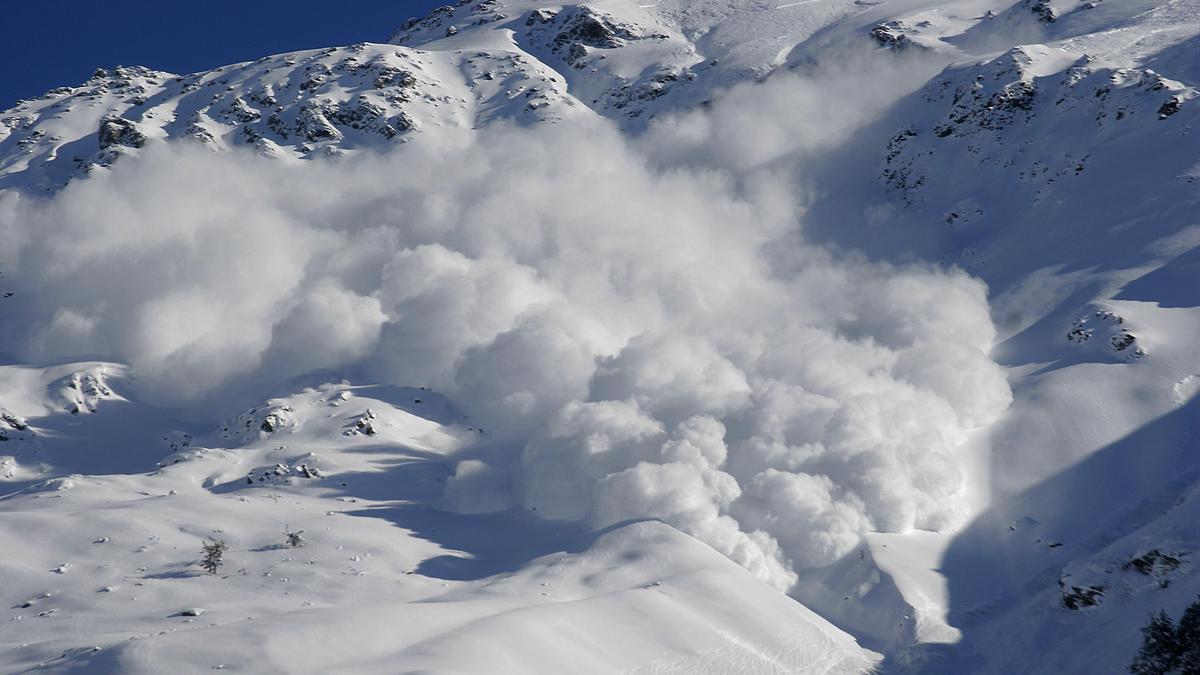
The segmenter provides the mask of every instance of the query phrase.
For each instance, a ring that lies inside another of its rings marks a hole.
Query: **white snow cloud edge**
[[[855,549],[863,531],[946,530],[962,524],[976,505],[967,444],[973,431],[994,422],[1012,400],[1002,370],[987,357],[994,337],[984,284],[959,270],[874,263],[803,242],[795,166],[777,166],[780,143],[797,153],[848,132],[859,119],[832,130],[830,119],[739,145],[712,144],[713,123],[692,115],[663,123],[635,144],[601,122],[573,122],[528,129],[496,127],[403,146],[388,154],[287,164],[238,153],[218,155],[190,147],[159,146],[45,199],[0,194],[0,266],[14,291],[0,335],[17,357],[31,362],[97,355],[131,364],[142,398],[174,405],[320,370],[355,372],[386,383],[429,386],[447,395],[497,440],[460,465],[446,486],[443,507],[464,512],[529,507],[545,517],[585,520],[599,527],[632,518],[659,518],[702,540],[783,589],[799,570],[828,564]],[[780,79],[757,94],[776,109],[797,96],[798,82]],[[720,128],[755,133],[752,115],[741,127],[724,119]],[[720,104],[704,115],[738,117]]]

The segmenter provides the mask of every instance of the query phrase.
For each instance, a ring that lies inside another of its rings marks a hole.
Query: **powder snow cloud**
[[[533,507],[544,517],[584,520],[598,527],[632,518],[659,518],[697,537],[783,588],[800,569],[829,564],[854,549],[865,530],[949,529],[962,523],[973,507],[967,446],[972,431],[994,422],[1012,399],[1001,370],[987,356],[994,337],[984,284],[959,270],[875,263],[804,242],[794,165],[764,169],[779,143],[804,151],[810,132],[767,130],[777,143],[714,146],[712,161],[700,161],[714,120],[685,117],[662,123],[638,144],[600,122],[574,122],[528,129],[494,127],[372,155],[290,164],[238,153],[219,155],[189,147],[157,146],[47,198],[0,194],[0,266],[14,292],[0,326],[3,350],[30,362],[100,355],[132,365],[140,397],[165,404],[207,401],[318,370],[442,391],[491,434],[488,447],[474,448],[448,482],[443,506],[464,512]],[[719,104],[711,115],[733,115]]]

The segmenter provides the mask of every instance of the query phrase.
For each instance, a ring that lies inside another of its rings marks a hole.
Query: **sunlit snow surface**
[[[160,672],[221,669],[239,672],[566,672],[857,672],[875,659],[843,633],[711,549],[657,521],[623,523],[599,531],[519,513],[459,516],[435,509],[454,462],[446,456],[480,432],[458,418],[436,394],[395,388],[328,386],[280,399],[236,417],[209,438],[165,434],[156,412],[120,397],[123,369],[107,364],[75,364],[76,368],[100,374],[111,391],[90,410],[72,415],[29,390],[28,405],[44,405],[47,411],[29,416],[32,439],[19,442],[18,458],[44,458],[67,476],[31,485],[3,499],[4,594],[13,607],[4,630],[3,670]],[[157,468],[122,451],[133,428],[164,457]],[[197,566],[206,539],[230,545],[218,574],[206,574]],[[58,372],[6,367],[6,379],[46,385]],[[286,531],[302,531],[302,546],[287,546]]]

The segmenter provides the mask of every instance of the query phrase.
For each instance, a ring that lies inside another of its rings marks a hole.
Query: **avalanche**
[[[183,77],[142,67],[114,67],[0,114],[0,453],[0,595],[9,608],[0,669],[105,672],[224,669],[251,672],[1122,672],[1139,647],[1139,627],[1159,608],[1177,617],[1199,591],[1195,405],[1200,375],[1194,120],[1200,8],[1194,0],[1127,4],[966,0],[762,4],[737,0],[665,0],[647,7],[616,0],[550,6],[527,0],[467,0],[405,23],[388,42],[290,53]],[[213,575],[199,566],[206,541],[227,544]]]

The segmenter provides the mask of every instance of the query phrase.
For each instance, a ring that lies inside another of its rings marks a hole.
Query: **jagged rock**
[[[296,134],[311,142],[322,140],[340,140],[342,135],[326,116],[325,111],[321,103],[310,100],[303,105],[298,113],[293,128]],[[330,112],[336,113],[336,109]]]
[[[119,117],[111,116],[103,119],[100,124],[98,131],[98,141],[101,149],[106,149],[116,146],[121,146],[133,148],[140,148],[144,146],[147,138],[138,128],[136,123]]]
[[[1105,328],[1109,331],[1108,342],[1114,353],[1128,359],[1137,359],[1144,355],[1144,350],[1136,346],[1137,337],[1125,326],[1125,318],[1111,311],[1101,309],[1094,312],[1090,315],[1085,315],[1075,320],[1071,328],[1067,333],[1067,339],[1074,343],[1085,343],[1091,340],[1097,329],[1088,324],[1093,320],[1102,328],[1105,324],[1110,324]]]
[[[1178,96],[1172,96],[1171,98],[1167,99],[1157,111],[1158,118],[1161,120],[1165,119],[1178,112],[1182,107],[1182,99]]]
[[[264,85],[250,92],[249,97],[251,101],[261,106],[273,108],[279,104],[274,94],[273,88],[269,85]]]
[[[306,67],[304,70],[305,79],[300,83],[299,88],[301,92],[318,88],[326,82],[332,74],[332,70],[328,66],[321,62],[317,62]]]
[[[1051,5],[1049,0],[1026,0],[1026,4],[1039,21],[1043,23],[1052,23],[1056,21],[1058,17]]]
[[[444,21],[452,17],[456,9],[454,5],[444,5],[431,10],[428,14],[422,17],[414,17],[407,20],[396,34],[392,36],[391,41],[402,44],[409,40],[413,35],[420,30],[434,29],[441,26]]]
[[[880,46],[895,52],[903,51],[915,47],[925,49],[922,45],[915,42],[904,32],[905,26],[900,20],[893,20],[875,26],[870,29],[869,34]]]
[[[1077,611],[1084,608],[1099,605],[1103,598],[1107,587],[1103,585],[1068,586],[1061,578],[1059,582],[1061,593],[1061,602],[1062,606],[1073,611]]]
[[[262,434],[273,434],[296,425],[295,411],[288,405],[265,408],[253,408],[226,422],[222,426],[219,433],[222,439],[235,439],[248,442],[262,438]]]
[[[332,119],[340,124],[356,129],[362,129],[376,124],[385,114],[384,108],[372,102],[365,95],[361,95],[355,99],[340,104],[332,114]]]
[[[1067,339],[1072,342],[1081,343],[1090,340],[1094,333],[1094,330],[1083,325],[1084,320],[1077,320],[1075,324],[1067,334]]]
[[[260,112],[250,107],[245,100],[240,97],[236,97],[220,112],[224,117],[241,123],[253,122],[259,120],[262,116]]]
[[[293,483],[295,479],[316,479],[322,477],[322,473],[318,468],[307,463],[300,463],[293,465],[278,462],[274,467],[261,468],[250,471],[246,476],[245,483],[252,486],[269,485],[288,485]]]
[[[640,37],[633,27],[619,21],[588,6],[574,6],[559,13],[563,18],[562,27],[553,40],[554,45],[560,47],[564,45],[576,43],[592,47],[610,49],[622,46],[626,40],[636,40]]]
[[[26,420],[6,409],[0,411],[0,422],[2,422],[10,428],[17,431],[24,431],[29,428]]]
[[[378,433],[374,426],[377,415],[374,411],[368,408],[365,412],[356,419],[353,427],[345,432],[345,435],[360,435],[373,436]]]
[[[30,428],[26,419],[6,409],[0,409],[0,442],[6,442],[12,440],[19,440],[31,438],[34,434],[33,430]]]
[[[381,89],[393,86],[397,86],[403,88],[411,88],[416,84],[417,80],[415,76],[410,72],[396,67],[385,64],[378,69],[378,74],[373,81],[373,86],[377,89]]]
[[[1124,350],[1134,343],[1137,337],[1127,332],[1125,332],[1118,335],[1112,336],[1110,340],[1114,350],[1119,352]]]
[[[106,379],[106,372],[104,366],[100,366],[84,371],[77,372],[57,382],[58,392],[66,405],[66,409],[73,414],[79,414],[85,412],[95,412],[99,403],[104,400],[115,398],[117,396],[108,385]]]
[[[549,9],[536,9],[531,11],[525,22],[526,26],[544,25],[549,23],[554,20],[559,12]]]
[[[1121,569],[1127,571],[1133,570],[1145,576],[1159,576],[1177,569],[1183,564],[1182,555],[1176,554],[1162,553],[1159,549],[1153,549],[1144,555],[1136,557],[1121,565]]]
[[[191,122],[185,130],[187,137],[195,141],[207,144],[215,142],[214,136],[203,126],[195,122]]]

